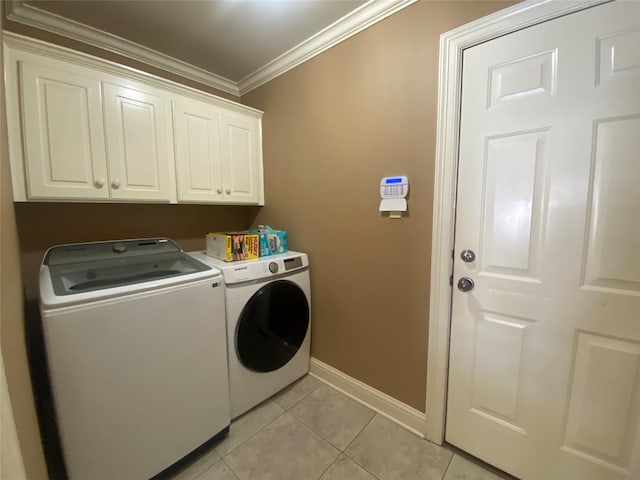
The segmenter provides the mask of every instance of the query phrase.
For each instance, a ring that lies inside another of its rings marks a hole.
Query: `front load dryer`
[[[224,276],[227,324],[230,402],[231,418],[235,418],[284,388],[307,373],[309,368],[311,331],[310,318],[311,295],[308,256],[304,253],[289,251],[288,253],[265,257],[255,260],[226,262],[209,257],[202,252],[194,252],[190,254],[199,261],[221,270]]]
[[[205,443],[226,434],[230,423],[223,284],[221,272],[187,255],[169,239],[160,238],[64,245],[48,249],[40,270],[40,303],[48,366],[56,420],[69,480],[141,480],[156,475]]]

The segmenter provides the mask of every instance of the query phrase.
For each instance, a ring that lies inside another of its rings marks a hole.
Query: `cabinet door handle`
[[[221,187],[218,187],[216,191],[218,194],[222,194],[223,190]]]
[[[121,181],[118,179],[114,179],[112,183],[112,186],[114,189],[118,189],[121,185]]]
[[[229,188],[226,189],[226,194],[231,194],[231,189]]]
[[[104,178],[97,178],[94,183],[97,188],[102,188],[105,184],[106,183]]]

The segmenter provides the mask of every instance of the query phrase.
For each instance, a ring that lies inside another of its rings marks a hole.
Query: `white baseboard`
[[[426,419],[425,413],[421,412],[366,384],[312,357],[310,361],[310,374],[371,409],[381,414],[420,437],[424,438]]]

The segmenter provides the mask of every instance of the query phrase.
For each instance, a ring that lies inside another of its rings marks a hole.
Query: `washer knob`
[[[270,272],[275,274],[276,273],[278,272],[279,268],[278,264],[275,262],[270,262],[268,267]]]

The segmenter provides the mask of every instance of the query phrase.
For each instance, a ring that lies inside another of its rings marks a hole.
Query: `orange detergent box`
[[[259,235],[242,232],[216,232],[206,234],[206,255],[220,259],[227,262],[256,259],[259,257]]]

